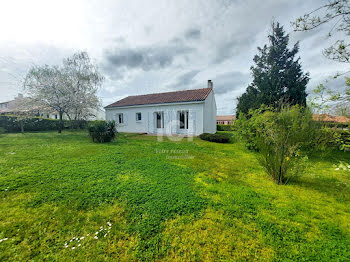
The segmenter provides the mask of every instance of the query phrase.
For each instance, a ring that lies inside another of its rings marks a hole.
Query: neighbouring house
[[[216,119],[216,123],[219,124],[225,125],[229,125],[234,124],[232,123],[236,120],[236,116],[234,115],[220,115],[222,116],[217,116]]]
[[[313,114],[313,118],[315,121],[330,122],[335,123],[346,124],[350,123],[350,118],[343,116],[333,116],[329,114]]]
[[[160,93],[133,96],[129,96],[105,107],[106,113],[106,120],[115,120],[118,131],[122,132],[141,133],[168,135],[183,135],[196,136],[205,133],[216,133],[216,105],[212,81],[208,79],[208,86],[207,88]]]
[[[12,100],[4,102],[0,102],[0,114],[14,114],[12,115],[21,114],[25,114],[33,116],[41,117],[45,118],[58,119],[60,114],[57,112],[41,108],[30,106],[29,107],[28,98],[23,96],[23,94],[17,94],[19,95]],[[90,111],[84,119],[89,120],[105,120],[105,113],[103,109],[99,108],[97,109],[90,109]],[[63,113],[63,119],[67,120],[69,119],[67,115]]]

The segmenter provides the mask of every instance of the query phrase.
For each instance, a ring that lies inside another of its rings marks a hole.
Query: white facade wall
[[[196,136],[202,134],[204,131],[203,127],[204,119],[203,120],[204,112],[204,107],[205,101],[199,102],[175,103],[152,105],[130,106],[110,108],[106,108],[106,120],[114,120],[118,122],[117,115],[121,113],[123,114],[124,122],[123,124],[117,124],[117,130],[120,132],[143,133],[158,134],[168,134],[166,135],[177,134],[192,135]],[[188,129],[179,129],[178,111],[188,111],[189,113]],[[164,129],[156,129],[156,119],[155,112],[164,112]],[[142,121],[136,121],[136,113],[141,113],[142,117]]]
[[[207,97],[204,102],[204,108],[203,113],[204,115],[203,120],[204,118],[203,128],[203,132],[206,133],[212,133],[210,134],[216,133],[216,118],[217,110],[215,98],[213,91],[207,96]]]

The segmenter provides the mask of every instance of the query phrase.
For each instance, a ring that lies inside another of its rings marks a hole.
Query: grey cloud
[[[181,88],[190,84],[194,83],[194,77],[201,71],[199,70],[192,70],[178,77],[177,78],[175,82],[169,86],[169,87],[177,89]]]
[[[222,74],[217,76],[213,79],[214,87],[214,91],[216,95],[223,95],[232,92],[236,93],[239,92],[247,86],[250,82],[251,78],[249,74],[242,73],[237,71],[234,72],[233,72]],[[234,98],[233,96],[232,101]]]
[[[185,36],[186,39],[199,39],[201,35],[201,30],[199,29],[190,29],[186,31],[184,36]]]
[[[147,71],[166,68],[172,65],[176,57],[191,53],[195,49],[184,45],[176,44],[172,42],[164,45],[157,45],[135,48],[123,48],[105,51],[104,56],[104,61],[101,67],[107,72],[115,72],[119,69],[142,69],[143,71]]]

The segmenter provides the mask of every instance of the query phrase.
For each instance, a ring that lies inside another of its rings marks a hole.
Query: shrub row
[[[234,131],[234,127],[232,125],[228,125],[218,124],[217,127],[217,131]]]
[[[217,134],[219,133],[212,134],[208,133],[204,133],[199,136],[202,140],[211,141],[209,142],[224,143],[229,143],[230,141],[230,137],[228,135],[224,134]]]
[[[6,133],[7,132],[21,132],[21,126],[23,125],[24,131],[44,131],[57,130],[59,121],[60,120],[37,117],[27,117],[11,115],[0,115],[0,127],[4,129]],[[72,120],[74,121],[63,120],[64,128],[73,128],[86,129],[88,122],[84,120]]]
[[[350,125],[350,124],[346,123],[342,123],[328,122],[321,122],[323,121],[319,122],[324,126],[330,128],[348,128]]]

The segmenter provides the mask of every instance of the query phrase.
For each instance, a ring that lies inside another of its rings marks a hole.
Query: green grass
[[[0,136],[0,239],[9,238],[0,242],[0,260],[24,261],[29,260],[91,260],[95,261],[112,260],[164,260],[193,261],[202,260],[311,261],[350,261],[350,171],[335,169],[340,160],[350,164],[350,153],[333,152],[323,156],[317,155],[310,158],[307,172],[287,185],[279,186],[274,184],[259,165],[255,153],[249,151],[235,138],[233,144],[220,144],[207,142],[196,138],[192,141],[184,140],[177,142],[166,140],[158,142],[156,137],[141,135],[121,135],[115,142],[106,144],[95,144],[82,132],[65,132],[61,134],[48,132],[44,133],[8,134]],[[69,240],[84,236],[83,240]],[[107,222],[111,222],[112,226],[108,228]]]

